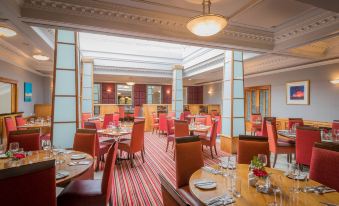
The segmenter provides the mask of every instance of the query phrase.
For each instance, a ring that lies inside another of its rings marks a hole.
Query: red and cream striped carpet
[[[158,137],[158,134],[145,133],[145,146],[146,150],[145,163],[143,163],[140,154],[136,154],[135,161],[135,167],[132,169],[129,161],[123,161],[121,165],[116,165],[115,173],[114,192],[113,190],[114,200],[113,205],[118,206],[126,206],[133,205],[138,206],[163,205],[161,196],[160,181],[157,174],[162,173],[174,186],[175,182],[175,163],[173,159],[173,151],[170,144],[168,152],[165,152],[166,142],[166,137],[164,136]],[[204,155],[205,165],[210,165],[218,162],[217,158],[211,159],[209,149],[204,149]],[[218,157],[226,154],[219,151],[218,149]]]

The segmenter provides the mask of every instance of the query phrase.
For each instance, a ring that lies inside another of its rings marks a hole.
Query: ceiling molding
[[[191,77],[191,76],[206,72],[217,69],[223,66],[224,62],[224,55],[221,54],[213,57],[209,59],[192,66],[184,69],[183,71],[184,77]]]
[[[94,68],[94,74],[98,74],[117,75],[127,75],[131,76],[132,73],[134,77],[135,76],[154,77],[161,77],[168,78],[172,78],[172,70],[158,70],[142,68],[136,68],[120,67],[100,66],[95,65]]]

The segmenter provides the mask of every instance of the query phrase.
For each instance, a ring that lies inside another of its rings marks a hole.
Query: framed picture
[[[25,82],[24,85],[24,102],[32,102],[32,83],[28,82]]]
[[[308,80],[304,81],[292,82],[290,82],[286,84],[286,90],[287,104],[296,105],[306,105],[310,104],[310,81]]]

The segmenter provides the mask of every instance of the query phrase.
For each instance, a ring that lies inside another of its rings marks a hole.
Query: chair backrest
[[[191,112],[189,111],[184,111],[184,120],[190,120],[186,118],[188,117],[187,116],[191,115]]]
[[[16,116],[15,117],[16,125],[18,126],[22,126],[26,124],[26,120],[20,115]]]
[[[339,120],[334,120],[332,124],[332,135],[335,136],[337,131],[338,129],[339,131]]]
[[[288,129],[291,129],[292,128],[294,124],[298,124],[298,126],[304,126],[303,119],[301,118],[289,118],[288,121]]]
[[[174,133],[175,137],[184,137],[189,136],[190,132],[189,131],[189,125],[187,121],[175,120],[174,121]]]
[[[131,136],[131,140],[130,147],[131,152],[134,153],[142,150],[144,146],[144,128],[145,122],[143,121],[137,121],[139,122],[135,122],[133,125]]]
[[[267,131],[268,140],[269,144],[269,148],[270,152],[271,152],[275,153],[277,148],[277,141],[278,137],[277,134],[276,125],[274,121],[273,122],[271,121],[266,121]]]
[[[221,116],[217,116],[213,117],[216,118],[214,119],[218,121],[217,134],[221,134],[222,122],[221,123],[222,119],[221,121]]]
[[[182,121],[186,118],[184,118],[184,113],[181,113],[180,116],[179,120],[183,120]]]
[[[92,113],[83,113],[82,112],[81,117],[82,128],[84,128],[84,122],[88,121],[88,119],[92,117]]]
[[[168,112],[167,118],[168,117],[175,117],[175,112]]]
[[[106,205],[110,198],[113,186],[113,178],[114,168],[116,160],[117,153],[118,149],[118,142],[114,142],[110,148],[107,154],[104,171],[103,170],[103,175],[101,187],[102,193],[105,194],[106,198]]]
[[[176,139],[175,150],[176,175],[176,187],[178,188],[189,185],[189,180],[192,174],[199,169],[204,166],[203,155],[201,149],[201,143],[200,139],[196,136],[188,136]]]
[[[206,125],[208,126],[212,126],[212,116],[210,115],[206,115]]]
[[[116,126],[120,125],[119,124],[120,114],[118,113],[114,113],[113,116],[113,124]]]
[[[296,130],[296,162],[300,164],[308,165],[309,167],[311,160],[312,153],[312,149],[313,147],[315,142],[321,142],[321,134],[319,129],[311,127],[299,126]]]
[[[98,144],[97,131],[94,129],[77,129],[77,131],[74,138],[73,148],[74,150],[86,153],[94,157],[96,156],[96,153]]]
[[[269,145],[267,137],[260,136],[240,135],[239,134],[239,138],[237,152],[237,159],[239,164],[250,164],[250,163],[253,158],[253,156],[258,156],[258,154],[266,154],[267,156],[267,166],[270,166],[270,156]]]
[[[12,131],[9,133],[7,145],[7,150],[9,147],[10,143],[14,142],[18,142],[19,143],[19,147],[24,149],[24,151],[32,151],[39,150],[41,149],[40,142],[40,130],[38,129],[32,129],[28,130],[22,130]]]
[[[140,114],[140,106],[135,106],[134,109],[134,118],[137,117],[141,116],[140,115],[139,112]]]
[[[170,118],[168,118],[167,121],[167,135],[170,135],[174,134],[174,119]]]
[[[204,115],[203,117],[199,117],[195,118],[195,122],[203,125],[206,125],[206,118]]]
[[[339,191],[339,166],[338,168],[339,162],[339,144],[331,143],[326,143],[315,143],[313,148],[310,169],[310,179],[314,180],[322,184]]]
[[[114,123],[113,122],[113,114],[105,114],[104,116],[103,129],[106,129],[110,122]]]
[[[267,126],[266,122],[268,121],[270,122],[274,122],[275,125],[276,119],[275,117],[264,117],[262,122],[261,131],[261,136],[268,137],[267,132]]]
[[[211,113],[212,118],[213,118],[218,115],[218,111],[216,110],[212,110]]]
[[[8,138],[9,133],[12,131],[16,131],[17,129],[16,125],[12,118],[13,117],[5,117],[4,119],[5,127],[7,136]]]
[[[84,128],[87,129],[98,129],[97,126],[97,124],[93,121],[89,121],[91,122],[87,121],[85,122],[84,123]]]
[[[119,106],[119,112],[120,118],[125,118],[125,107],[123,106]]]
[[[250,121],[252,122],[259,121],[257,120],[261,121],[262,117],[260,113],[256,114],[254,113],[250,115]]]
[[[159,176],[161,185],[161,189],[163,201],[163,205],[166,206],[189,206],[189,205],[185,200],[177,191],[168,181],[163,175],[159,173]]]
[[[0,183],[1,205],[28,205],[43,206],[47,205],[52,206],[56,206],[56,191],[55,168],[55,160],[46,160],[46,161],[24,165],[19,167],[14,167],[0,170]]]
[[[163,131],[167,131],[167,114],[165,113],[160,113],[159,116],[159,130]]]
[[[158,113],[154,112],[152,114],[152,125],[156,124],[158,122],[157,118],[157,114]]]
[[[210,143],[211,141],[212,145],[215,145],[216,143],[217,136],[217,132],[218,124],[219,124],[218,120],[214,120],[216,121],[213,121],[210,135]]]

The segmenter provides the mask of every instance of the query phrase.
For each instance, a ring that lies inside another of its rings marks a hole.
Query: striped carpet
[[[145,146],[146,150],[145,163],[143,163],[140,154],[137,154],[134,162],[136,167],[131,168],[129,161],[123,161],[121,165],[116,165],[115,174],[115,185],[113,193],[114,197],[117,197],[114,200],[113,205],[118,206],[124,206],[133,205],[138,206],[163,205],[162,200],[160,186],[160,181],[157,174],[162,173],[174,186],[175,182],[175,163],[173,160],[173,151],[170,144],[168,152],[165,152],[166,142],[166,137],[164,136],[158,137],[158,135],[149,133],[145,133]],[[204,149],[204,155],[205,165],[210,165],[219,162],[216,158],[212,160],[208,149]],[[218,156],[225,155],[218,150]]]

